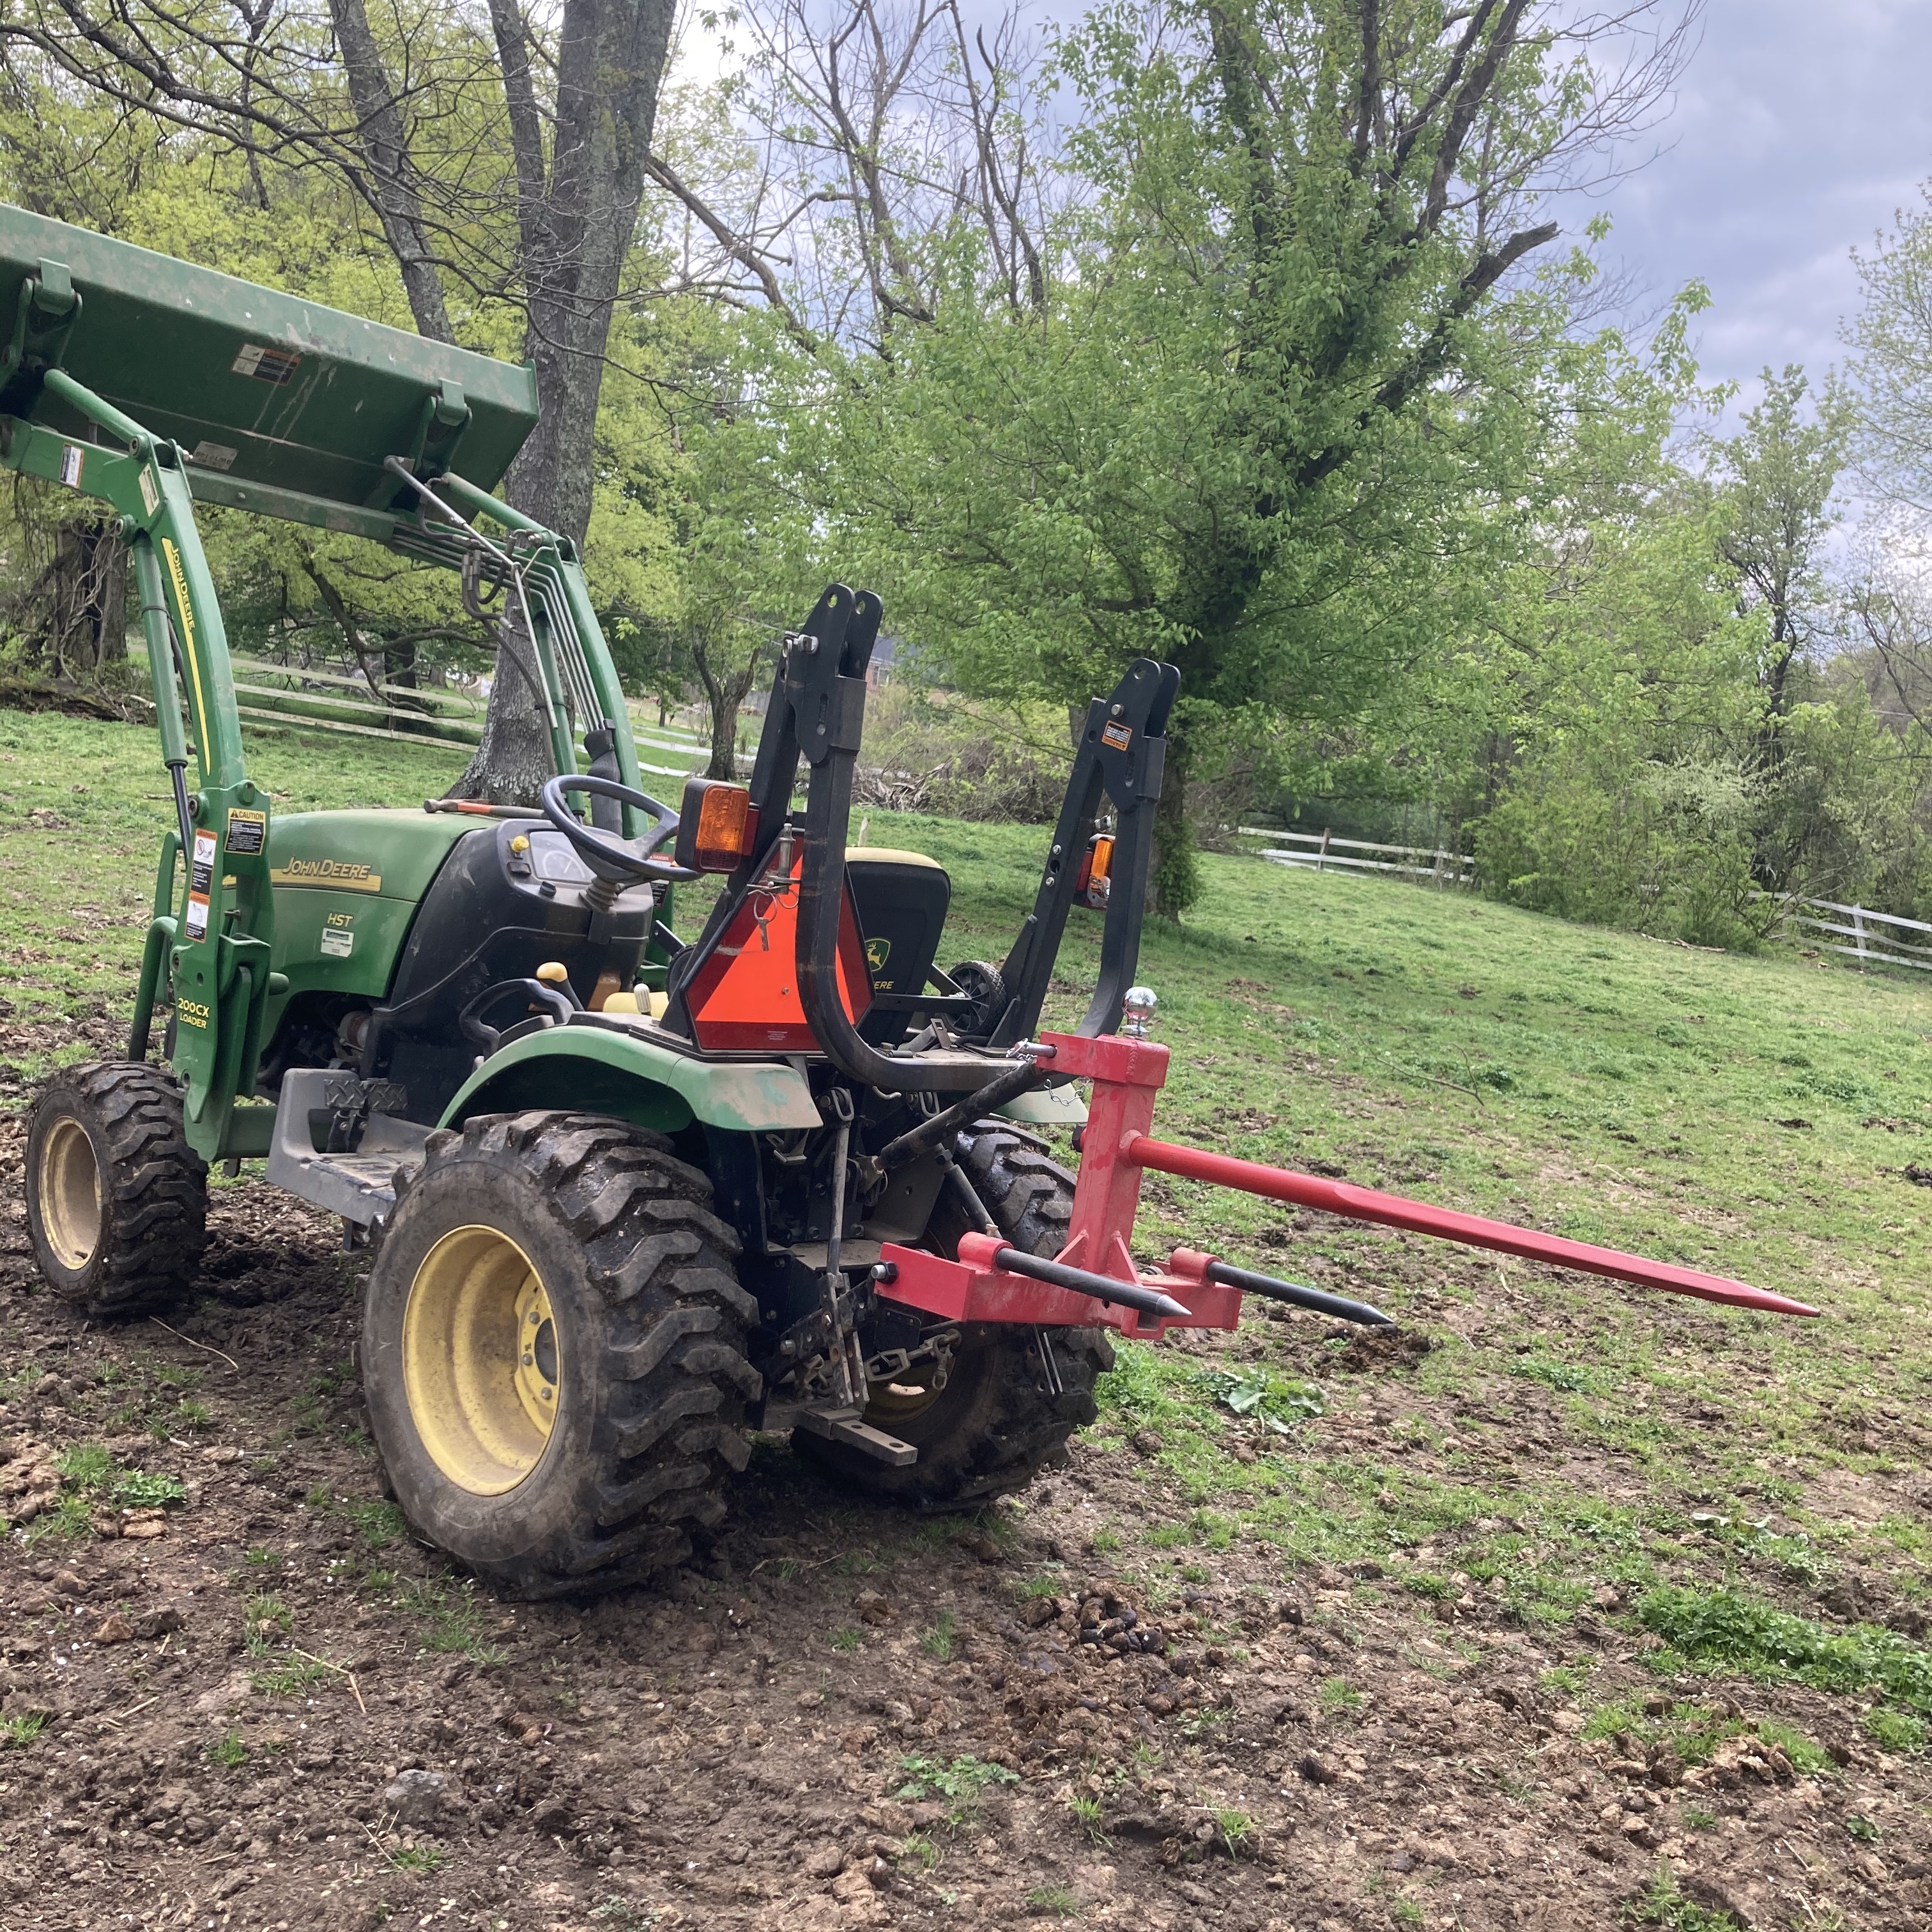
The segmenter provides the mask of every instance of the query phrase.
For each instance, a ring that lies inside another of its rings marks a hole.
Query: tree
[[[753,256],[779,284],[794,331],[841,349],[841,538],[872,557],[896,622],[970,689],[1082,699],[1126,657],[1148,652],[1179,663],[1185,695],[1170,731],[1158,886],[1166,908],[1184,908],[1196,890],[1186,801],[1205,740],[1234,719],[1342,713],[1478,581],[1496,504],[1511,495],[1538,366],[1563,326],[1560,305],[1519,289],[1500,321],[1486,320],[1520,266],[1557,236],[1535,201],[1651,113],[1686,49],[1684,16],[1645,8],[1619,18],[1650,37],[1623,67],[1593,62],[1590,32],[1526,0],[1486,0],[1456,11],[1361,0],[1186,0],[1143,12],[1105,7],[1063,38],[1036,89],[1000,50],[968,38],[952,6],[922,0],[896,14],[859,0],[816,38],[802,30],[802,0],[765,12],[746,115],[768,132],[741,215],[718,224],[724,261]],[[1053,86],[1077,106],[1046,170],[1034,160]],[[779,272],[781,237],[800,266]]]
[[[1791,364],[1779,375],[1762,370],[1763,397],[1744,416],[1739,434],[1715,446],[1713,466],[1722,521],[1719,552],[1736,575],[1740,611],[1761,614],[1766,632],[1759,677],[1766,697],[1767,754],[1775,757],[1777,728],[1792,708],[1792,666],[1828,627],[1837,598],[1826,577],[1826,547],[1840,519],[1832,503],[1839,476],[1847,460],[1853,422],[1850,400],[1834,386],[1827,386],[1808,420],[1803,407],[1810,387],[1802,368]]]
[[[1856,355],[1846,377],[1856,407],[1857,454],[1867,484],[1875,493],[1916,518],[1932,514],[1932,182],[1921,189],[1922,206],[1897,212],[1894,230],[1880,235],[1871,253],[1852,252],[1862,290],[1862,306],[1844,332]]]
[[[570,0],[540,13],[515,0],[490,0],[486,20],[394,1],[373,19],[364,0],[272,0],[232,10],[208,0],[175,7],[158,0],[26,0],[0,20],[0,50],[18,92],[52,80],[80,86],[122,111],[184,130],[202,152],[238,158],[262,207],[316,167],[355,198],[370,239],[393,260],[415,326],[423,334],[496,350],[507,310],[536,370],[542,418],[508,479],[512,503],[581,545],[593,508],[592,440],[613,310],[626,291],[673,13],[672,0]],[[512,674],[496,680],[503,703],[457,794],[497,794],[503,769],[548,769],[548,752],[534,708],[510,709],[521,682]]]

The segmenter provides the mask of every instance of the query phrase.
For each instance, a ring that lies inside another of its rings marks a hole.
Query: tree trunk
[[[701,644],[694,644],[693,655],[705,692],[710,715],[710,755],[704,776],[734,782],[737,778],[736,739],[738,711],[754,681],[759,667],[759,655],[754,652],[741,666],[714,670]]]
[[[357,121],[356,140],[372,177],[369,192],[397,262],[419,334],[444,342],[454,341],[439,278],[430,249],[406,130],[362,0],[330,0],[330,12]]]
[[[511,503],[582,549],[592,504],[594,433],[611,320],[635,229],[674,8],[672,0],[566,0],[558,45],[556,113],[548,160],[532,76],[531,33],[518,0],[490,0],[490,17],[503,75],[518,183],[521,264],[527,305],[526,349],[536,372],[541,418],[510,471],[506,493]],[[551,751],[541,714],[514,671],[500,661],[481,743],[451,796],[511,802],[530,772],[550,776]]]
[[[62,521],[56,526],[54,558],[42,578],[44,602],[31,626],[28,653],[57,680],[82,684],[98,683],[109,663],[126,656],[127,556],[115,524],[89,520]]]
[[[466,771],[444,796],[498,804],[536,805],[542,785],[556,771],[544,710],[538,700],[538,667],[521,606],[511,602],[499,626],[496,642],[496,676],[488,699],[482,738]]]
[[[592,500],[592,439],[612,314],[634,237],[674,9],[672,0],[566,0],[558,45],[556,114],[547,178],[530,80],[528,29],[515,0],[491,0],[491,16],[504,74],[518,172],[527,305],[526,352],[536,368],[542,417],[510,472],[510,501],[581,547]]]

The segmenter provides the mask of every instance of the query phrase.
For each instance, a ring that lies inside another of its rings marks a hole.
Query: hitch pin
[[[1051,1060],[1056,1057],[1058,1050],[1054,1045],[1036,1041],[1024,1041],[1014,1044],[1007,1049],[1007,1058],[1016,1060],[1028,1059],[1036,1060]]]

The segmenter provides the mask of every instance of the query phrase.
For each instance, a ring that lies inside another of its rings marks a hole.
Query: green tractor
[[[510,1594],[603,1590],[676,1564],[722,1522],[752,1431],[776,1432],[854,1490],[925,1508],[968,1508],[1026,1484],[1093,1415],[1112,1334],[1234,1326],[1248,1293],[1376,1324],[1377,1311],[1180,1249],[1147,1274],[1130,1252],[1142,1173],[1149,1168],[1734,1304],[1799,1310],[1738,1284],[1155,1140],[1148,1132],[1168,1054],[1147,1034],[1154,997],[1133,984],[1175,671],[1143,659],[1088,708],[1032,908],[1004,960],[940,964],[950,885],[920,854],[848,848],[848,818],[879,601],[834,585],[782,647],[749,784],[690,780],[675,810],[644,793],[624,700],[572,547],[490,494],[536,420],[533,378],[522,370],[23,213],[0,208],[0,309],[15,319],[0,378],[0,463],[110,504],[130,550],[176,827],[164,836],[126,1059],[64,1068],[44,1085],[31,1117],[26,1191],[34,1252],[55,1292],[93,1318],[148,1310],[195,1289],[211,1164],[250,1162],[372,1249],[358,1359],[364,1394],[389,1484],[416,1531]],[[537,804],[452,803],[278,816],[250,778],[224,624],[194,521],[196,500],[350,532],[452,569],[531,667],[555,770]],[[1102,919],[1096,986],[1077,1030],[1036,1036],[1064,934],[1074,916]],[[722,884],[700,932],[673,930],[674,889],[710,874]],[[1045,1127],[1075,1128],[1078,1177],[1053,1158]]]
[[[92,1318],[151,1310],[195,1289],[210,1166],[248,1162],[374,1246],[360,1367],[375,1433],[394,1494],[419,1532],[508,1592],[596,1589],[677,1562],[721,1519],[752,1428],[785,1431],[845,1482],[925,1505],[968,1504],[1024,1483],[1094,1412],[1093,1384],[1111,1359],[1101,1330],[951,1322],[870,1293],[887,1240],[944,1250],[988,1226],[1048,1257],[1065,1244],[1074,1184],[1033,1128],[1082,1119],[1078,1100],[1006,1052],[1036,1021],[1076,873],[1059,858],[1012,960],[938,970],[948,878],[917,854],[845,851],[845,813],[878,603],[834,589],[787,646],[749,789],[692,784],[684,815],[645,795],[622,697],[572,548],[490,495],[536,420],[531,374],[13,209],[0,210],[0,308],[15,321],[0,386],[0,460],[102,500],[118,513],[137,581],[162,757],[175,788],[125,1060],[65,1067],[46,1084],[31,1117],[26,1198],[35,1258],[54,1291]],[[556,778],[537,806],[466,805],[278,815],[250,778],[221,616],[194,520],[196,500],[349,532],[458,571],[539,667]],[[719,870],[726,885],[704,933],[686,944],[668,926],[673,884]],[[1107,1000],[1117,1013],[1134,955],[1139,874],[1109,920]],[[812,1028],[829,982],[801,942],[824,939],[851,1066],[820,1048]],[[1123,687],[1136,731],[1158,733],[1173,681],[1148,667]],[[998,1080],[1010,1088],[886,1166],[877,1150]],[[1088,852],[1097,800],[1080,800],[1055,854]],[[791,812],[802,754],[812,802]]]

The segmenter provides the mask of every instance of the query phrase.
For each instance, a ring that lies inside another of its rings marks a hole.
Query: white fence
[[[1855,958],[1860,962],[1902,966],[1919,970],[1932,970],[1932,944],[1896,936],[1903,932],[1932,938],[1932,925],[1860,908],[1794,896],[1786,903],[1831,916],[1816,916],[1812,912],[1798,911],[1791,916],[1794,925],[1833,937],[1819,941],[1822,949]]]
[[[1339,838],[1325,830],[1319,834],[1238,826],[1239,834],[1279,842],[1263,849],[1259,856],[1286,866],[1312,870],[1382,871],[1441,884],[1467,886],[1474,884],[1474,857],[1436,849],[1414,848]],[[1358,853],[1393,855],[1379,858],[1352,856]]]

